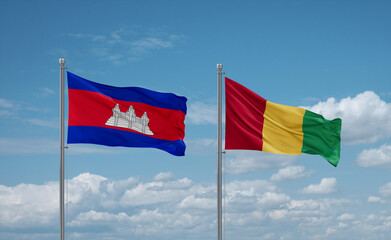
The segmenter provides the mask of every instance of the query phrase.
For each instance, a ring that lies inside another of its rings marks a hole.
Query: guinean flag
[[[298,155],[303,153],[320,155],[336,167],[340,159],[340,147],[341,119],[327,120],[322,116],[302,108],[283,105],[270,102],[243,86],[228,78],[225,78],[226,110],[226,120],[225,149],[237,150],[241,149],[246,150],[257,150],[281,154]]]
[[[67,140],[68,144],[73,143],[87,143],[113,146],[155,148],[160,149],[177,156],[184,156],[186,147],[183,140],[185,135],[185,126],[184,122],[187,109],[186,103],[187,101],[186,97],[176,95],[172,93],[162,93],[138,87],[117,87],[105,85],[90,81],[69,72],[67,73],[68,83],[69,115],[68,122],[68,136]]]

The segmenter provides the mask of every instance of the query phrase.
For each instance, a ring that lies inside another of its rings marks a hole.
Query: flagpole
[[[218,148],[217,169],[218,167],[217,176],[217,214],[218,236],[218,240],[222,240],[222,71],[221,73],[223,66],[222,64],[217,64],[217,79],[218,85],[217,83],[218,91],[218,115],[217,132]]]
[[[64,213],[64,79],[65,61],[64,57],[59,59],[60,67],[60,184],[60,191],[59,195],[60,201],[60,240],[64,240],[64,228],[65,230]]]

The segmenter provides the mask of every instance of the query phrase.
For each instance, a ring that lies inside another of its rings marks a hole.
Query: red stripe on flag
[[[122,101],[114,99],[102,94],[96,92],[73,89],[68,89],[69,107],[69,111],[68,126],[91,126],[109,128],[138,133],[140,133],[131,129],[106,125],[107,120],[113,115],[113,109],[118,103],[121,112],[126,112],[132,104],[137,117],[141,117],[146,112],[149,119],[148,125],[153,134],[148,136],[159,139],[173,141],[180,139],[183,140],[184,136],[185,125],[184,124],[185,115],[182,111],[161,108],[148,105],[143,103]]]
[[[225,149],[235,149],[258,150],[262,150],[263,140],[262,141],[263,117],[266,106],[266,100],[252,91],[228,78],[225,78],[226,109],[226,122],[225,145]]]

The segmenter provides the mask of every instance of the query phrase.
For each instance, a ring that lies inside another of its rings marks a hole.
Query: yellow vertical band
[[[301,154],[301,152],[303,141],[303,133],[302,129],[303,119],[306,110],[301,108],[288,106],[274,103],[267,101],[264,116],[264,124],[262,133],[263,139],[263,151],[274,153],[296,155]]]

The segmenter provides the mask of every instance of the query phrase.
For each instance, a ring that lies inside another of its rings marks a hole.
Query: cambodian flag
[[[93,82],[82,78],[67,71],[68,85],[69,111],[68,126],[68,144],[75,143],[87,143],[111,146],[138,147],[157,148],[177,156],[184,156],[186,147],[183,140],[185,135],[185,126],[184,122],[187,109],[186,103],[187,101],[186,97],[180,96],[170,93],[163,93],[137,87],[114,87]]]

